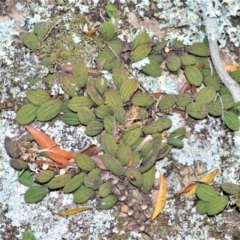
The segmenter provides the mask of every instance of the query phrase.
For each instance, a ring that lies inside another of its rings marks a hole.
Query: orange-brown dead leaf
[[[127,164],[127,167],[132,167],[133,165],[134,155],[132,154]]]
[[[87,154],[89,156],[94,156],[96,155],[104,149],[104,147],[97,147],[96,145],[92,145],[82,151],[80,152]]]
[[[90,36],[90,37],[94,35],[95,35],[96,31],[97,33],[98,27],[94,27],[96,28],[93,28],[89,31],[82,30],[82,31],[86,36]]]
[[[100,75],[106,60],[104,60],[97,65],[97,69],[94,69],[88,68],[88,73],[90,76],[97,77]],[[74,66],[73,64],[62,64],[57,66],[57,70],[58,70],[65,73],[72,74]],[[81,62],[84,60],[81,58],[80,57],[79,62]]]
[[[105,147],[99,146],[101,147],[97,147],[96,145],[92,145],[88,147],[84,149],[83,149],[73,152],[74,156],[76,156],[76,154],[81,153],[82,153],[86,154],[92,158],[96,157],[96,158],[98,157],[97,154],[105,149],[103,148]],[[96,164],[98,167],[98,164],[100,164],[99,168],[104,169],[100,167],[101,165],[101,163],[97,163]],[[99,160],[95,160],[98,162],[99,162]]]
[[[227,72],[232,72],[239,69],[240,65],[240,63],[234,64],[230,64],[223,62],[222,63],[222,64],[224,68]]]
[[[185,82],[179,91],[179,95],[183,94],[188,90],[190,89],[191,85],[189,82]]]
[[[151,220],[153,220],[160,214],[163,209],[166,202],[167,196],[167,188],[165,180],[162,173],[160,173],[160,186],[155,207]]]
[[[132,106],[127,112],[127,116],[126,114],[127,118],[125,127],[126,126],[127,127],[131,125],[133,121],[135,121],[137,118],[139,114],[140,108],[137,106]]]
[[[202,182],[207,184],[210,184],[214,179],[218,173],[219,171],[219,169],[216,169],[206,175],[201,179],[200,178],[199,182]],[[190,197],[195,194],[196,189],[196,185],[184,196],[186,197]]]
[[[46,154],[53,160],[59,163],[64,165],[68,165],[70,163],[67,161],[75,157],[74,156],[72,153],[71,153],[61,149],[56,143],[56,142],[44,133],[28,125],[24,127],[28,130],[28,131],[33,137],[34,139],[43,150],[46,150]]]
[[[186,187],[183,188],[176,193],[177,194],[182,194],[187,193],[193,189],[196,185],[196,183],[192,183]]]
[[[199,70],[205,67],[207,65],[203,63],[204,64],[201,64],[195,67],[198,68]]]
[[[195,94],[197,93],[197,89],[196,86],[191,85],[191,90],[192,94],[196,95]]]
[[[155,98],[158,98],[166,94],[161,92],[157,92],[152,94]]]

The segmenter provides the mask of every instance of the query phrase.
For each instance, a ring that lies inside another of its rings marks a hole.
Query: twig
[[[208,36],[209,44],[210,51],[213,64],[217,72],[223,83],[227,86],[233,97],[235,102],[240,101],[240,88],[238,84],[231,78],[227,72],[223,67],[221,64],[221,59],[219,54],[217,40],[215,36],[217,36],[217,29],[218,27],[216,18],[213,18],[207,17],[205,22],[206,24],[206,31]]]
[[[224,84],[228,88],[232,95],[235,102],[236,102],[240,101],[240,88],[238,84],[231,78],[227,72],[223,67],[221,64],[221,60],[218,49],[217,38],[216,40],[218,26],[217,23],[217,19],[212,17],[208,17],[205,19],[206,31],[208,39],[211,57],[214,66],[220,78]],[[240,130],[234,132],[234,140],[237,152],[240,153],[239,151],[240,147]]]
[[[224,107],[223,104],[222,99],[219,93],[217,93],[216,98],[219,97],[222,110],[222,120],[223,118]],[[215,101],[215,100],[214,99],[214,101]]]
[[[41,41],[42,42],[47,38],[55,26],[54,24],[49,30],[46,35]]]
[[[112,53],[118,58],[120,57],[117,55],[117,54],[110,45],[106,42],[105,43]]]
[[[209,58],[207,58],[207,59],[209,63],[211,74],[212,77],[213,75],[213,71],[212,64]]]

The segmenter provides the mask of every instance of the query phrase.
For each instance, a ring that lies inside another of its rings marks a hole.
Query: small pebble
[[[122,205],[121,208],[121,212],[126,213],[130,212],[129,211],[129,207],[126,205]]]

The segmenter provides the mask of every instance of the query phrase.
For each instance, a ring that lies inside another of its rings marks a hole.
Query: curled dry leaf
[[[76,156],[77,153],[84,153],[91,157],[91,156],[95,156],[96,155],[104,149],[104,147],[100,146],[101,147],[97,147],[97,146],[93,144],[88,147],[84,149],[79,150],[74,152],[73,154]]]
[[[134,156],[132,153],[131,156],[127,164],[127,167],[133,167],[133,164]]]
[[[131,12],[128,15],[128,20],[132,26],[138,29],[139,28],[143,26],[144,27],[148,29],[154,33],[159,39],[163,38],[165,35],[166,31],[161,31],[159,28],[159,21],[153,18],[151,19],[147,17],[143,17],[143,20],[141,20],[137,17],[135,13]]]
[[[79,206],[81,207],[71,208],[73,209],[68,209],[68,210],[57,213],[57,215],[62,217],[71,215],[87,210],[93,208],[89,206]]]
[[[167,196],[167,188],[165,180],[162,173],[160,173],[160,186],[155,207],[153,214],[151,218],[151,220],[153,220],[160,214],[163,209],[166,202]]]
[[[189,82],[185,82],[179,91],[179,95],[186,93],[185,92],[191,88],[191,84]]]
[[[92,28],[90,31],[86,30],[82,30],[82,31],[85,35],[90,37],[96,34],[96,33],[98,29],[98,27],[94,27],[96,28]]]
[[[88,68],[88,73],[90,76],[97,77],[101,75],[101,72],[106,61],[105,59],[97,65],[97,69],[92,69]],[[57,70],[59,70],[59,71],[71,74],[73,71],[74,65],[72,64],[62,64],[64,65],[59,65],[57,66]],[[80,62],[84,61],[83,60],[82,57],[79,61]]]
[[[67,161],[75,157],[74,156],[72,153],[71,153],[61,149],[56,143],[56,142],[44,133],[28,125],[24,127],[28,130],[28,131],[33,137],[36,142],[37,142],[41,149],[45,150],[47,155],[53,160],[65,166],[66,166],[70,163]]]
[[[137,118],[139,114],[140,108],[137,106],[132,106],[127,112],[127,114],[126,127],[130,126]]]
[[[100,157],[101,156],[96,155],[91,157],[96,165],[98,167],[103,170],[107,170],[107,169],[102,160]]]
[[[206,175],[201,179],[200,178],[199,182],[202,182],[207,184],[210,184],[214,179],[218,173],[219,171],[219,169],[216,169]],[[194,187],[193,185],[193,188],[188,192],[187,193],[185,196],[188,198],[195,194],[197,184],[196,182]]]
[[[191,183],[191,184],[183,188],[176,193],[176,195],[181,194],[187,193],[191,191],[196,185],[196,183]]]

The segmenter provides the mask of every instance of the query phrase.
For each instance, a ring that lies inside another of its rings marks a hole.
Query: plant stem
[[[220,78],[226,87],[228,88],[232,95],[235,102],[240,101],[240,86],[231,78],[227,72],[223,67],[221,63],[222,62],[219,53],[217,41],[217,27],[218,29],[217,19],[212,17],[207,17],[205,20],[206,31],[209,43],[209,47],[212,61],[215,68]],[[240,130],[234,132],[234,140],[237,151],[240,155]]]

